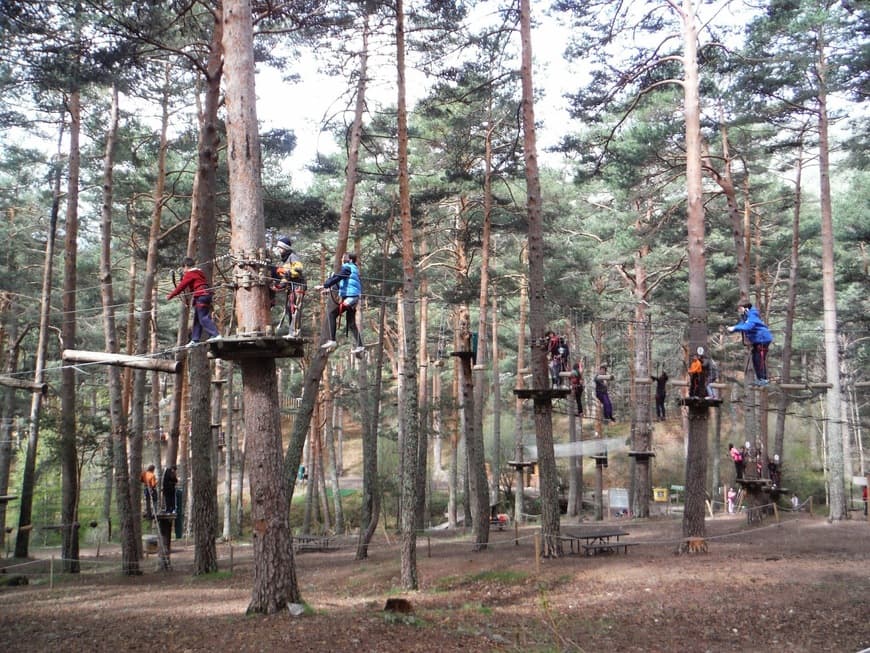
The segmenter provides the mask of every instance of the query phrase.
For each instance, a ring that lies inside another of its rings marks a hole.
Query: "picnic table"
[[[630,534],[626,531],[615,527],[610,529],[578,530],[565,530],[559,538],[568,543],[571,554],[583,552],[587,556],[595,555],[601,553],[616,553],[621,550],[627,554],[628,548],[632,543],[621,542],[619,538]]]

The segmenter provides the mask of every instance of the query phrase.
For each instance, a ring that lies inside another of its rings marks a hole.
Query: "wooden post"
[[[541,547],[541,541],[542,537],[540,529],[535,531],[534,539],[535,555],[535,564],[536,574],[539,575],[540,573]]]
[[[775,520],[778,524],[779,522],[779,513],[777,504],[774,500],[772,503]]]

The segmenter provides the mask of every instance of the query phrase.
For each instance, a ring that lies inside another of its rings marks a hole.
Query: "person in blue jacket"
[[[756,379],[754,385],[764,386],[768,385],[767,364],[767,355],[769,346],[773,339],[771,332],[762,320],[758,311],[749,301],[740,303],[738,310],[742,320],[735,325],[727,327],[728,333],[739,332],[745,335],[752,348],[752,361]]]
[[[317,290],[326,291],[337,285],[339,301],[328,309],[328,316],[330,332],[330,338],[320,346],[324,349],[333,349],[336,345],[336,329],[338,317],[342,314],[346,314],[346,327],[351,333],[356,345],[352,351],[355,355],[364,352],[364,347],[361,336],[356,324],[356,308],[362,294],[362,287],[356,253],[346,252],[342,258],[342,266],[339,272],[334,274],[325,281],[322,286],[317,286]]]

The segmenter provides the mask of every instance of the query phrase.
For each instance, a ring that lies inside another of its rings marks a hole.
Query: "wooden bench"
[[[621,549],[625,555],[628,553],[628,548],[635,545],[635,543],[615,542],[605,542],[607,543],[583,544],[581,546],[586,556],[608,553],[618,553]]]

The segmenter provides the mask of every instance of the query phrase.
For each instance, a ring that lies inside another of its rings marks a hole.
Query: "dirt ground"
[[[143,576],[129,578],[118,575],[118,558],[104,548],[98,559],[90,549],[82,559],[85,573],[75,576],[48,573],[48,564],[17,566],[6,560],[6,574],[26,573],[29,585],[0,588],[0,651],[172,651],[178,653],[205,651],[418,652],[642,651],[647,652],[713,651],[857,652],[870,647],[870,524],[859,518],[831,525],[820,516],[785,514],[749,528],[742,516],[720,516],[707,521],[708,553],[675,556],[682,532],[679,516],[608,522],[631,533],[623,540],[636,543],[627,554],[572,555],[536,562],[533,526],[520,530],[517,545],[513,528],[493,534],[487,551],[472,553],[467,534],[438,532],[418,538],[419,591],[401,592],[396,538],[377,537],[368,560],[355,562],[353,539],[337,540],[337,551],[300,553],[296,557],[298,579],[309,613],[295,618],[287,611],[271,616],[245,616],[251,592],[252,565],[249,547],[219,545],[221,572],[204,578],[191,577],[192,547],[183,541],[173,543],[171,571],[159,571],[155,555],[143,562]],[[384,612],[386,598],[406,597],[414,611],[409,615]],[[603,526],[587,522],[579,526],[565,522],[563,531]],[[37,551],[43,558],[58,551]]]

